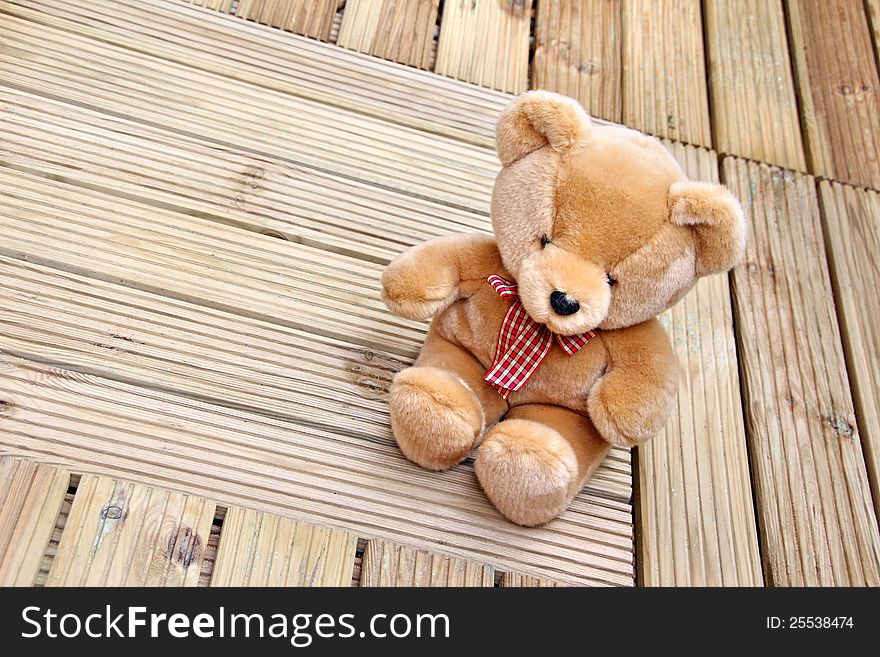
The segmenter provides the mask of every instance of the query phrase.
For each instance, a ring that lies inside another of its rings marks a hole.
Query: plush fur
[[[392,311],[413,319],[434,319],[417,363],[395,376],[389,405],[394,434],[404,454],[422,467],[438,470],[454,466],[479,445],[475,464],[478,480],[497,509],[513,522],[528,526],[546,523],[564,510],[605,457],[611,445],[634,446],[653,436],[666,423],[678,386],[678,368],[672,348],[656,316],[685,295],[699,276],[726,271],[743,257],[747,232],[739,202],[722,185],[689,181],[676,161],[657,140],[625,128],[595,125],[574,100],[540,90],[521,96],[502,113],[497,130],[497,151],[504,167],[496,179],[491,208],[495,236],[454,235],[432,240],[404,252],[389,265],[383,276],[383,299]],[[523,306],[533,319],[559,334],[571,335],[598,328],[598,335],[571,358],[556,345],[525,386],[505,400],[482,379],[493,360],[499,329],[508,306],[485,280],[491,273],[517,281]],[[578,312],[563,316],[553,312],[549,295],[559,289],[580,304]]]

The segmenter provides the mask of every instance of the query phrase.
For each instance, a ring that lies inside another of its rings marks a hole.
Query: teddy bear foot
[[[476,395],[453,373],[435,367],[412,367],[402,371],[395,376],[390,393],[390,406],[391,424],[396,441],[406,457],[422,467],[432,470],[444,470],[458,463],[468,456],[482,435],[484,428],[484,420],[482,408]]]
[[[511,521],[524,526],[535,526],[548,522],[563,512],[576,492],[573,487],[578,471],[577,458],[570,444],[555,429],[531,420],[510,419],[497,424],[485,439],[478,452],[475,464],[476,474],[486,494],[498,510]]]

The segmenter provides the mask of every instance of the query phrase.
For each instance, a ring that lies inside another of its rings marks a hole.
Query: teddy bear
[[[739,201],[721,184],[689,181],[679,164],[657,139],[627,128],[594,122],[575,100],[547,91],[530,91],[514,100],[501,114],[496,128],[496,149],[502,166],[493,188],[490,213],[494,234],[459,234],[440,237],[412,247],[391,261],[382,275],[382,298],[392,312],[414,320],[432,319],[425,342],[414,365],[395,374],[390,391],[390,421],[397,444],[408,459],[430,471],[451,468],[476,450],[475,473],[487,497],[504,517],[523,526],[542,525],[562,513],[614,445],[629,448],[644,442],[664,426],[676,397],[679,373],[676,356],[657,315],[684,297],[699,277],[729,271],[743,256],[748,230]]]

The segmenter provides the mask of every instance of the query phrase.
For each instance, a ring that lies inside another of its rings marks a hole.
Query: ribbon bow
[[[506,400],[511,392],[518,391],[532,375],[550,352],[554,338],[568,355],[572,356],[597,334],[593,331],[570,336],[559,335],[552,332],[545,326],[533,320],[527,313],[520,300],[518,293],[518,285],[497,275],[491,275],[486,279],[502,299],[514,300],[503,320],[496,347],[493,365],[485,375],[484,380],[489,382]]]

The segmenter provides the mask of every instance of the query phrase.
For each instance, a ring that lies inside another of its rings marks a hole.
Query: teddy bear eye
[[[612,287],[616,285],[618,281],[610,273],[606,273],[606,277],[608,285]]]
[[[551,241],[551,240],[545,233],[540,239],[541,247],[543,248],[547,246]]]

